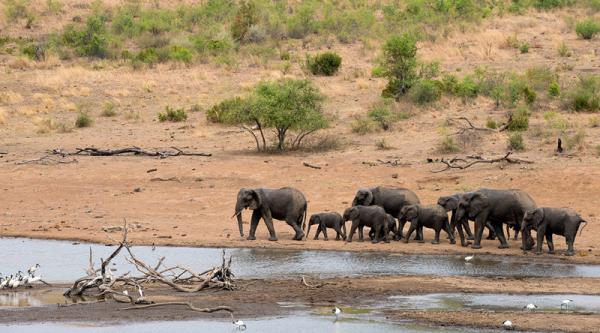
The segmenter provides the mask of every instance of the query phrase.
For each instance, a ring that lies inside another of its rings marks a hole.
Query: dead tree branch
[[[74,158],[68,158],[65,156],[56,157],[54,154],[48,154],[36,159],[26,160],[16,162],[17,165],[32,164],[48,165],[65,164],[78,163],[78,160]]]
[[[468,131],[477,131],[496,132],[500,132],[504,131],[509,127],[512,122],[512,115],[510,115],[506,123],[497,129],[493,129],[485,127],[479,127],[474,125],[473,122],[466,117],[461,117],[449,118],[446,120],[450,123],[461,124],[466,127],[463,127],[456,132],[451,135],[457,135],[462,134]]]
[[[302,284],[306,286],[306,287],[313,288],[320,288],[326,285],[326,283],[314,284],[309,284],[306,280],[305,276],[301,276],[301,280]]]
[[[486,159],[480,156],[468,156],[465,158],[453,158],[450,160],[441,159],[439,163],[445,164],[445,168],[438,170],[430,171],[436,173],[442,172],[446,171],[450,169],[466,169],[474,165],[483,163],[488,164],[496,163],[501,162],[506,162],[512,164],[531,164],[535,162],[527,160],[509,157],[513,153],[508,151],[504,156],[496,158],[490,159]]]
[[[63,155],[61,156],[70,155],[105,156],[127,155],[142,156],[147,156],[163,158],[178,156],[201,156],[208,157],[213,155],[211,153],[195,152],[186,152],[176,147],[169,147],[173,150],[165,150],[161,151],[157,150],[153,151],[144,149],[137,147],[132,147],[110,150],[112,149],[102,149],[90,147],[85,148],[76,148],[76,152],[65,152],[56,148],[51,152],[56,155]]]
[[[317,165],[306,162],[303,162],[302,164],[307,167],[315,169],[322,169],[322,167]]]

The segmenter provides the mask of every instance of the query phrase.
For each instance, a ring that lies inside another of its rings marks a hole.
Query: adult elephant
[[[273,226],[272,219],[283,220],[294,229],[295,233],[294,240],[301,240],[304,236],[303,231],[305,227],[307,208],[307,202],[304,195],[298,189],[287,187],[278,189],[267,189],[263,188],[251,189],[243,188],[239,190],[234,214],[237,218],[240,236],[244,237],[242,221],[242,211],[247,208],[253,210],[251,221],[250,232],[247,238],[249,240],[255,240],[255,234],[260,218],[264,220],[270,234],[269,241],[277,241],[277,237]]]
[[[400,211],[404,206],[416,204],[420,203],[418,196],[411,190],[404,188],[396,188],[375,187],[369,188],[359,189],[356,194],[352,203],[352,206],[362,205],[365,206],[369,206],[374,205],[382,207],[386,213],[391,215],[398,220],[398,227],[394,238],[397,240],[401,239],[403,230],[406,220],[401,218]],[[417,236],[414,238],[421,241],[423,238],[422,226],[417,231]]]
[[[470,244],[467,240],[474,240],[474,237],[471,231],[468,218],[465,216],[462,220],[458,220],[456,214],[461,196],[466,193],[456,193],[448,196],[443,196],[438,199],[438,205],[442,206],[447,211],[451,211],[451,217],[450,222],[451,232],[454,236],[455,230],[458,230],[459,235],[461,239],[461,244],[464,248]],[[486,222],[486,227],[488,230],[488,235],[487,239],[495,239],[496,237],[495,233],[492,226],[489,222]],[[467,236],[466,241],[465,239],[465,232]]]
[[[583,223],[588,224],[578,213],[570,209],[542,207],[526,212],[521,228],[523,240],[526,234],[530,234],[531,229],[536,230],[537,234],[536,254],[541,254],[544,236],[546,239],[550,254],[554,254],[554,247],[552,234],[561,235],[565,237],[568,248],[566,255],[570,256],[574,256],[574,243],[579,227]]]
[[[499,248],[509,248],[504,232],[502,228],[502,223],[521,225],[524,216],[527,211],[537,208],[535,202],[526,192],[516,189],[501,190],[493,189],[479,189],[478,191],[463,194],[460,199],[456,217],[459,222],[465,218],[475,221],[475,238],[474,243],[471,247],[475,249],[480,249],[484,227],[488,221],[492,226],[501,244]],[[524,235],[523,244],[526,244],[524,250],[531,248],[533,240],[530,235]]]

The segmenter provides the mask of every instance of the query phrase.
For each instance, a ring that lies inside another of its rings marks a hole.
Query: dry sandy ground
[[[555,293],[589,294],[591,289],[599,293],[597,279],[578,278],[574,279],[515,279],[507,278],[497,279],[462,277],[410,276],[390,277],[337,278],[318,281],[324,286],[317,288],[306,287],[297,280],[238,280],[234,291],[206,291],[198,294],[184,295],[162,288],[146,288],[147,299],[155,302],[186,301],[198,307],[230,306],[235,312],[236,317],[245,318],[283,314],[295,310],[278,306],[276,302],[293,302],[310,305],[313,311],[327,313],[332,306],[367,308],[372,304],[386,301],[389,296],[400,295],[455,292],[482,293],[500,290],[510,294]],[[500,313],[493,311],[414,311],[384,310],[385,315],[392,320],[413,319],[422,322],[444,325],[487,327],[497,327],[507,318],[512,318],[518,329],[575,332],[592,332],[600,321],[598,314],[564,313],[526,313],[507,311]],[[201,314],[190,311],[180,306],[174,306],[132,311],[122,311],[128,305],[108,301],[100,303],[62,307],[52,306],[14,310],[0,309],[0,323],[37,321],[96,322],[117,322],[147,320],[179,320],[195,318],[226,318],[228,313]],[[52,287],[61,292],[62,288]]]

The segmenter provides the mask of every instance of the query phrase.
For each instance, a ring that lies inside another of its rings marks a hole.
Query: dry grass
[[[0,107],[0,124],[5,124],[6,122],[6,112],[4,108]]]

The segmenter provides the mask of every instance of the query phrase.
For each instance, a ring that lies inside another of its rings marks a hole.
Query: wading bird
[[[508,320],[504,321],[502,325],[505,330],[514,330],[514,327],[512,321]]]
[[[469,256],[464,257],[465,262],[469,262],[474,259],[475,255],[474,254]]]
[[[561,302],[561,311],[564,307],[564,309],[569,310],[569,305],[574,301],[570,299],[566,299]]]
[[[336,318],[336,322],[339,318],[339,317],[342,312],[342,310],[336,306],[333,310],[332,308],[332,312],[335,316]]]
[[[531,303],[527,304],[527,305],[523,307],[523,310],[532,311],[534,311],[539,307],[532,303]]]
[[[35,266],[30,267],[27,272],[30,276],[34,276],[33,275],[37,269],[38,268],[41,266],[39,264],[35,264]]]
[[[237,321],[233,321],[233,323],[236,327],[236,329],[241,330],[246,330],[246,324],[241,320],[235,320]]]

